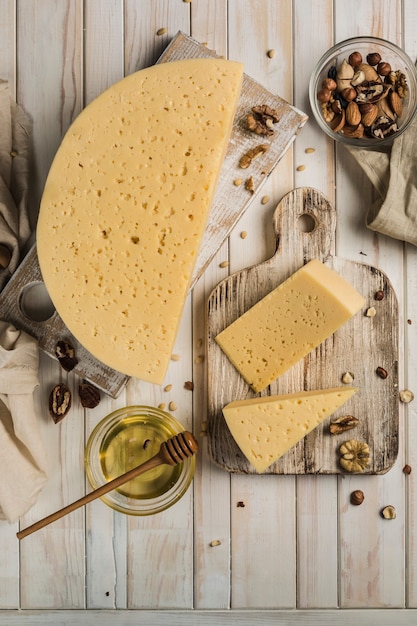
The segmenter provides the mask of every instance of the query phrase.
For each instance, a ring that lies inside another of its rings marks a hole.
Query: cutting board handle
[[[273,221],[277,244],[275,256],[275,260],[279,262],[281,256],[290,259],[301,259],[305,262],[313,258],[317,258],[324,262],[334,251],[334,242],[336,222],[336,213],[335,209],[321,192],[313,188],[305,187],[295,189],[284,196],[274,212]]]

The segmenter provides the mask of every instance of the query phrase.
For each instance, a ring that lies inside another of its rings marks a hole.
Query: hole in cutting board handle
[[[19,301],[19,307],[21,311],[29,320],[37,322],[43,322],[51,318],[55,312],[55,308],[47,292],[45,285],[42,281],[37,281],[25,285],[20,294]]]
[[[310,214],[305,213],[300,215],[297,221],[297,227],[300,232],[313,232],[317,225],[315,218]]]

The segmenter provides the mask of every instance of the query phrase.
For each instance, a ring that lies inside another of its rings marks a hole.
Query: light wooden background
[[[227,624],[417,624],[417,445],[416,402],[400,407],[400,455],[392,470],[380,477],[286,476],[231,476],[209,461],[204,440],[193,487],[176,507],[154,517],[140,519],[122,516],[98,501],[20,542],[14,537],[19,525],[0,524],[0,624]],[[64,131],[86,103],[119,78],[154,62],[179,29],[228,57],[243,62],[247,74],[309,114],[307,86],[315,60],[335,42],[351,36],[369,34],[384,37],[402,46],[414,60],[417,55],[417,2],[409,0],[192,0],[0,0],[0,78],[9,80],[16,99],[33,117],[35,165],[32,200],[35,213],[46,174]],[[120,405],[176,401],[175,416],[198,434],[206,415],[206,362],[196,358],[204,354],[206,299],[212,288],[227,274],[268,258],[273,253],[272,212],[283,195],[297,186],[313,186],[323,192],[338,209],[336,251],[339,256],[381,267],[394,285],[400,305],[400,387],[417,390],[417,249],[374,233],[364,227],[364,217],[374,195],[369,183],[344,148],[333,145],[310,120],[264,187],[262,194],[271,196],[265,205],[257,196],[188,298],[175,350],[181,360],[171,363],[166,379],[170,392],[133,379],[117,401],[105,398],[94,411],[73,410],[60,425],[54,425],[46,412],[49,387],[63,378],[75,390],[77,381],[73,375],[64,376],[58,364],[43,354],[41,360],[42,383],[36,397],[50,470],[50,478],[35,507],[21,521],[22,528],[84,494],[83,449],[90,430],[103,416]],[[349,493],[358,487],[366,493],[361,507],[349,506]],[[397,507],[397,519],[387,522],[378,513],[386,503]],[[415,469],[408,477],[401,471],[406,461]],[[194,393],[183,389],[184,381],[194,380]],[[156,32],[164,26],[168,31],[159,37]],[[315,147],[315,153],[305,154],[306,147]],[[226,269],[219,266],[226,259],[231,263]],[[240,231],[247,230],[247,239],[240,239]],[[222,543],[211,548],[213,539]]]

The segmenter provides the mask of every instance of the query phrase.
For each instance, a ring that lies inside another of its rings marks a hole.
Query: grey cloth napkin
[[[28,212],[28,190],[31,124],[29,118],[22,108],[15,103],[11,97],[9,85],[6,81],[0,80],[0,291],[20,263],[21,250],[31,233]]]
[[[363,169],[372,183],[377,193],[377,198],[368,211],[366,218],[366,224],[370,229],[417,246],[417,116],[408,129],[399,137],[393,141],[392,146],[384,150],[370,150],[346,147]]]
[[[39,353],[37,341],[33,338],[4,321],[0,321],[0,500],[0,518],[13,522],[30,509],[35,502],[47,479],[46,468],[46,453],[41,439],[38,418],[35,411],[33,391],[39,385],[38,374]]]

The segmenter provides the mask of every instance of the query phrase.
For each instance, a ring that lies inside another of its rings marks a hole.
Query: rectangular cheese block
[[[43,194],[37,228],[37,250],[42,275],[57,312],[78,341],[98,359],[115,370],[153,383],[162,384],[173,348],[186,297],[229,140],[241,90],[243,67],[240,63],[214,58],[197,58],[163,63],[139,71],[119,81],[87,106],[67,131],[50,169]]]
[[[231,402],[223,408],[223,414],[230,431],[237,444],[245,456],[258,473],[262,473],[298,442],[340,407],[357,392],[357,388],[347,387],[315,391],[311,391]]]
[[[356,289],[331,269],[315,258],[301,268],[214,338],[218,344],[249,385],[258,393],[332,334],[364,305],[365,301]]]

